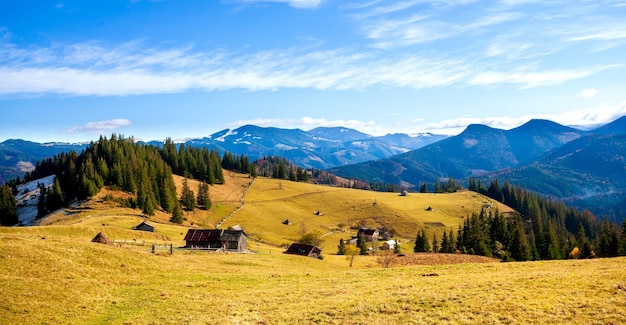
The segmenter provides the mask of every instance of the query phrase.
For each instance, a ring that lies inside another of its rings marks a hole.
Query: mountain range
[[[409,189],[416,189],[422,183],[432,184],[452,178],[465,184],[470,176],[486,182],[496,177],[544,195],[567,201],[576,206],[588,209],[597,215],[620,219],[626,217],[626,201],[624,193],[626,186],[626,116],[605,125],[585,131],[546,120],[532,120],[514,129],[504,130],[476,124],[468,126],[461,134],[451,137],[426,133],[417,135],[397,134],[375,137],[352,129],[340,127],[324,127],[305,131],[298,129],[286,129],[248,125],[233,129],[226,129],[203,138],[189,140],[182,143],[186,146],[202,147],[246,155],[252,160],[267,156],[279,156],[289,159],[299,166],[307,168],[326,169],[339,176],[367,181],[397,184]],[[0,184],[31,169],[37,160],[70,150],[81,151],[87,144],[49,143],[36,143],[23,140],[8,140],[0,144]],[[163,142],[150,142],[158,147]]]
[[[544,120],[533,120],[515,129],[503,130],[481,125],[470,125],[460,134],[410,152],[378,160],[332,168],[332,172],[339,176],[377,182],[400,184],[408,188],[415,188],[422,183],[434,184],[438,180],[453,178],[463,182],[472,177],[486,181],[497,177],[541,194],[567,201],[576,206],[588,209],[601,216],[622,219],[626,216],[626,201],[623,196],[626,186],[626,116],[591,131],[583,131]]]
[[[226,151],[240,155],[245,153],[252,161],[265,156],[279,156],[289,159],[299,166],[306,168],[326,169],[333,167],[379,159],[414,150],[446,138],[448,136],[425,133],[410,135],[398,133],[377,137],[344,127],[321,127],[306,131],[298,129],[285,129],[247,125],[234,129],[226,129],[202,138],[188,140],[181,143],[186,146],[201,147],[218,150],[222,153]],[[0,142],[0,184],[30,171],[38,160],[72,150],[79,152],[88,144],[50,143],[37,143],[19,139]],[[150,144],[161,146],[163,142],[153,140]]]

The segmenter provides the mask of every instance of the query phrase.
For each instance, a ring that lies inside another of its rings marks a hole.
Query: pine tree
[[[52,188],[47,194],[45,201],[46,201],[46,207],[48,211],[53,211],[62,207],[64,203],[64,199],[62,190],[59,181],[59,179],[55,177]]]
[[[174,207],[173,214],[171,220],[173,223],[182,224],[184,220],[183,217],[183,212],[179,204]]]
[[[181,202],[185,209],[189,211],[193,211],[195,209],[196,203],[196,198],[194,193],[189,187],[187,178],[184,178],[183,183],[183,185],[181,197]]]
[[[11,187],[5,184],[5,185],[0,186],[0,226],[11,226],[19,223],[15,199]]]
[[[526,237],[523,227],[520,220],[518,220],[513,222],[511,226],[512,230],[512,239],[509,250],[512,258],[516,261],[526,261],[531,259],[531,250]]]
[[[357,242],[357,247],[358,247],[360,251],[360,255],[366,255],[368,254],[368,250],[367,246],[365,242],[360,235],[359,237],[358,235]]]
[[[346,247],[345,243],[343,239],[340,239],[338,247],[337,255],[345,255],[346,251]]]
[[[436,253],[439,252],[439,245],[436,234],[433,234],[432,249],[432,251]]]
[[[417,236],[416,237],[414,248],[414,252],[428,252],[432,251],[430,246],[429,241],[424,230],[422,229],[423,230],[419,231]]]
[[[197,205],[205,210],[210,208],[212,204],[211,203],[209,195],[209,188],[208,184],[204,183],[199,183],[198,188],[197,201]]]

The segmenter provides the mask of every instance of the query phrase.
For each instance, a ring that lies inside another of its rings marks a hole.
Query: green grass
[[[529,323],[617,324],[626,322],[626,290],[622,289],[626,279],[625,258],[539,262],[410,266],[390,268],[348,268],[348,261],[339,257],[322,260],[286,255],[277,252],[258,254],[211,254],[204,252],[176,252],[172,255],[95,244],[83,239],[71,237],[48,227],[36,227],[28,229],[0,228],[0,293],[0,318],[3,324],[69,323],[96,324],[248,324],[367,323],[386,324],[409,323]],[[375,262],[373,257],[356,257],[360,265]]]

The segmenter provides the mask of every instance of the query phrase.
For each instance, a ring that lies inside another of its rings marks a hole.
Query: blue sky
[[[186,0],[28,1],[0,0],[0,140],[19,138],[35,141],[88,141],[115,132],[145,140],[180,139],[206,136],[223,129],[249,124],[309,130],[318,126],[347,126],[375,135],[399,132],[412,133],[424,132],[455,134],[472,122],[508,129],[534,118],[547,118],[566,125],[592,126],[626,115],[626,0],[501,0],[485,1],[463,0],[346,1],[324,0]]]

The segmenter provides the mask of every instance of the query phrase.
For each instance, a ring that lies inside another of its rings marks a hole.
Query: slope
[[[425,227],[430,237],[435,233],[441,239],[442,231],[455,230],[471,212],[478,212],[485,206],[496,208],[502,213],[511,212],[511,209],[479,194],[467,191],[449,194],[411,194],[407,196],[401,196],[396,193],[384,193],[284,181],[259,177],[245,197],[245,207],[226,222],[223,227],[240,224],[252,238],[275,245],[286,245],[299,239],[304,233],[316,231],[324,235],[323,249],[331,254],[335,252],[339,239],[349,239],[356,234],[357,229],[363,226],[376,227],[384,227],[395,232],[396,236],[403,244],[405,251],[411,251],[413,242],[418,230]],[[285,220],[289,220],[291,225],[282,224]]]

